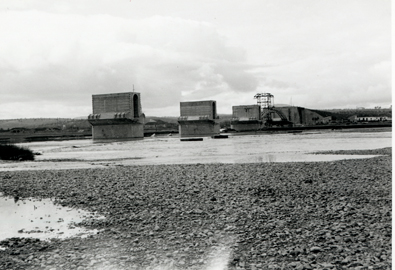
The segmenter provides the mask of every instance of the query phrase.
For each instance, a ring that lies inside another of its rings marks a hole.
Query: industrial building
[[[144,115],[142,112],[140,93],[132,92],[126,92],[124,93],[102,94],[96,95],[92,95],[92,101],[93,113],[88,116],[88,120],[92,127],[92,133],[93,139],[109,139],[132,138],[144,138]]]
[[[253,97],[257,99],[257,105],[241,105],[232,107],[232,112],[231,129],[238,131],[251,131],[273,126],[300,126],[322,124],[326,124],[330,119],[321,115],[315,111],[300,107],[293,106],[279,107],[274,107],[274,96],[269,93],[258,93]]]
[[[210,136],[214,135],[219,134],[220,127],[219,122],[219,118],[217,114],[216,101],[210,100],[205,101],[196,101],[180,102],[180,116],[178,120],[179,126],[179,131],[180,137],[206,136]]]
[[[287,106],[285,107],[276,107],[276,110],[281,112],[293,126],[308,126],[320,124],[326,124],[331,120],[327,117],[325,117],[312,110],[307,109],[302,107],[292,106]]]
[[[355,116],[349,117],[350,120],[354,122],[379,122],[388,121],[392,121],[392,118],[387,116],[362,116],[358,117],[356,114]]]

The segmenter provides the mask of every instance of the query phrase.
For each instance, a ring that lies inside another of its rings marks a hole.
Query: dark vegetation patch
[[[27,148],[21,147],[11,144],[0,144],[0,159],[5,160],[16,160],[20,161],[27,160],[34,160],[34,154],[31,150]]]

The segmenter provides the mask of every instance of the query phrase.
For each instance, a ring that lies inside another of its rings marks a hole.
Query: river
[[[392,146],[392,133],[388,128],[384,131],[359,131],[349,130],[331,131],[327,130],[317,131],[308,131],[300,133],[287,133],[236,135],[232,135],[227,139],[214,139],[206,136],[203,141],[180,141],[179,136],[158,136],[133,140],[110,140],[104,141],[82,140],[56,141],[21,143],[20,146],[26,147],[38,153],[35,161],[13,162],[0,162],[0,171],[17,170],[98,168],[112,166],[168,164],[224,163],[293,162],[328,161],[343,159],[372,157],[364,155],[319,155],[314,152],[332,150],[354,150],[377,149]]]

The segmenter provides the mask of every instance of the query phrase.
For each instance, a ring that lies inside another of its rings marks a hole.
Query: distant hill
[[[347,119],[352,116],[356,115],[359,117],[379,116],[383,116],[392,117],[392,109],[333,109],[329,110],[312,110],[325,117],[328,116],[332,116],[333,120]]]
[[[84,119],[80,118],[30,118],[12,119],[0,120],[0,130],[7,130],[16,128],[33,129],[41,129],[45,128],[52,129],[54,128],[59,129],[90,129],[91,125],[90,124],[85,117]],[[145,118],[147,124],[149,121],[156,121],[162,124],[168,123],[173,124],[178,124],[178,117],[161,117],[149,116]]]
[[[37,128],[41,129],[44,128],[55,129],[90,129],[91,126],[87,120],[88,119],[80,117],[82,118],[32,118],[8,119],[0,120],[0,130],[8,130],[14,128],[36,129]],[[347,119],[352,116],[355,115],[362,117],[373,116],[383,116],[392,117],[392,109],[342,109],[322,110],[310,109],[325,117],[328,116],[332,116],[334,120]],[[145,120],[147,124],[148,122],[156,121],[161,124],[166,124],[166,123],[178,125],[178,117],[174,116],[159,117],[157,116],[146,116]],[[219,114],[219,118],[221,123],[221,126],[229,124],[233,114]]]
[[[275,107],[290,107],[293,105],[285,104],[275,104]]]
[[[178,117],[168,116],[163,117],[151,116],[147,116],[146,115],[145,120],[146,123],[150,121],[151,120],[159,120],[164,122],[178,124]]]
[[[232,114],[219,114],[219,118],[222,119],[231,119],[232,118]]]
[[[23,119],[16,119],[0,120],[0,129],[5,130],[16,128],[36,129],[37,128],[53,128],[66,129],[70,128],[79,129],[90,128],[90,125],[86,119],[59,118],[27,118]]]

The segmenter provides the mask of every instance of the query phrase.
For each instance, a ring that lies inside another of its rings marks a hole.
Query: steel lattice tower
[[[274,97],[272,94],[268,93],[258,93],[253,97],[257,99],[257,102],[259,106],[260,106],[262,110],[265,109],[270,109],[274,108]]]
[[[272,120],[272,111],[274,107],[274,97],[272,94],[268,93],[257,93],[254,97],[256,100],[257,98],[257,104],[260,106],[261,110],[261,120],[263,120],[266,122],[268,122]]]
[[[279,110],[275,109],[274,102],[274,95],[273,95],[269,93],[257,93],[253,98],[257,99],[257,103],[260,107],[261,111],[261,120],[265,122],[266,125],[271,125],[273,119],[273,115],[276,114],[279,116],[284,123],[290,122],[288,120],[283,113]]]

